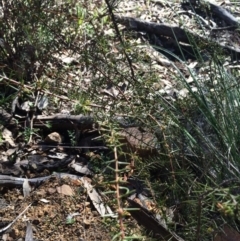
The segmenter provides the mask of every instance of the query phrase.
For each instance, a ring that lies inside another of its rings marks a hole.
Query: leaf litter
[[[63,152],[67,150],[58,146],[57,145],[62,143],[62,139],[58,132],[54,132],[53,136],[48,136],[45,140],[45,144],[50,143],[57,146],[52,152],[47,151],[53,147],[49,147],[37,149],[38,155],[28,158],[19,160],[17,171],[7,169],[7,165],[12,156],[16,153],[26,157],[29,152],[33,154],[34,148],[30,147],[30,150],[22,149],[18,145],[11,131],[5,128],[2,133],[3,142],[7,147],[12,146],[5,151],[4,160],[2,164],[2,174],[7,174],[16,175],[16,171],[20,172],[18,175],[28,175],[28,179],[15,180],[23,189],[5,187],[1,187],[1,198],[3,205],[0,206],[1,223],[9,223],[4,227],[10,230],[3,234],[4,240],[16,240],[25,237],[25,240],[101,240],[111,240],[111,235],[108,229],[103,225],[101,216],[107,215],[114,217],[113,211],[103,202],[102,198],[97,191],[91,184],[87,178],[76,179],[51,177],[43,182],[36,182],[33,186],[30,179],[37,176],[36,172],[42,176],[46,176],[50,174],[50,170],[38,169],[39,163],[48,163],[50,167],[57,167],[53,164],[58,160],[63,161],[69,156]],[[119,6],[118,12],[126,16],[137,17],[143,20],[158,22],[165,21],[172,24],[178,24],[179,18],[176,18],[176,12],[180,17],[180,21],[182,21],[191,29],[195,28],[196,23],[195,19],[179,10],[182,10],[178,1],[171,2],[161,1],[149,1],[148,5],[145,1],[122,1]],[[145,51],[150,58],[154,58],[158,64],[156,68],[163,82],[155,90],[171,96],[173,92],[177,92],[182,99],[188,95],[186,89],[177,90],[175,82],[167,73],[166,68],[171,69],[173,65],[171,61],[161,55],[156,54],[156,51]],[[77,174],[94,175],[85,163],[80,163],[70,160],[62,163],[65,164],[64,168],[72,168]],[[79,64],[77,56],[72,56],[65,55],[57,57],[66,65],[75,64]],[[101,91],[113,98],[119,98],[119,88],[113,87],[107,87]],[[40,100],[36,99],[37,106],[41,111],[49,105],[48,99],[43,96]],[[69,75],[67,85],[63,80],[62,85],[66,84],[66,90],[72,87],[70,78],[75,78],[79,74],[74,69]],[[21,103],[19,108],[27,112],[31,111],[32,101],[31,104],[28,100]],[[86,71],[86,82],[83,89],[91,85],[91,78]],[[63,106],[67,111],[68,116],[73,106],[67,104]],[[140,195],[137,199],[140,204],[145,203],[145,199]],[[132,137],[125,136],[132,146],[136,140],[132,141]],[[136,68],[145,69],[144,65],[139,64]],[[69,100],[64,96],[56,96],[60,99]],[[106,33],[112,33],[111,29],[103,31]],[[9,117],[6,112],[1,112],[5,116]],[[5,180],[8,184],[14,181]],[[134,148],[137,149],[139,145],[135,144]],[[185,69],[185,75],[190,77]],[[129,91],[129,98],[131,98],[131,91]],[[197,64],[195,61],[193,69]],[[189,66],[194,62],[190,61]],[[49,109],[47,113],[52,113]],[[51,153],[56,153],[55,157]],[[22,217],[24,211],[25,218]],[[49,82],[53,81],[49,78]]]

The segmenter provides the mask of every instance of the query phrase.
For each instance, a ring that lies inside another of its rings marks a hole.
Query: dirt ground
[[[57,180],[56,178],[52,178],[35,189],[28,198],[24,198],[21,190],[16,188],[10,189],[3,188],[1,191],[1,201],[0,212],[2,228],[8,224],[31,203],[32,204],[22,216],[12,227],[1,239],[9,241],[18,240],[24,240],[26,233],[26,226],[28,221],[32,222],[33,234],[35,240],[46,240],[53,241],[58,240],[65,241],[69,240],[76,241],[111,240],[111,230],[107,229],[107,225],[103,223],[103,220],[91,204],[84,189],[82,189],[78,182],[65,179]],[[62,194],[60,190],[67,186],[71,191],[73,195]],[[67,219],[68,215],[76,213],[78,214],[68,221]]]

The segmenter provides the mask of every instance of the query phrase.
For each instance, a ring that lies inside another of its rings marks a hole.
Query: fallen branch
[[[2,233],[6,231],[10,228],[11,228],[12,225],[19,219],[20,219],[20,218],[29,208],[32,204],[29,204],[15,219],[9,224],[5,227],[1,229],[0,228],[0,233]]]
[[[44,126],[45,125],[49,124],[54,128],[60,127],[62,129],[64,128],[71,129],[75,127],[82,129],[92,128],[93,125],[98,126],[98,124],[92,115],[71,115],[61,114],[58,114],[50,116],[45,116],[39,115],[35,117],[34,122],[34,127]],[[120,116],[114,116],[116,117],[112,117],[112,120],[119,124],[119,126],[123,128],[140,126],[137,122],[132,122],[128,120],[128,117]]]
[[[221,6],[220,6],[216,4],[212,2],[214,1],[210,1],[200,0],[202,1],[198,1],[200,5],[200,7],[205,7],[205,8],[209,6],[211,12],[215,14],[216,16],[225,21],[225,23],[229,25],[232,29],[236,29],[237,28],[239,24],[237,20],[231,13]],[[192,0],[191,2],[193,6],[197,5],[196,2],[197,2],[196,0]]]
[[[77,128],[82,129],[91,129],[93,125],[95,122],[93,117],[89,115],[90,116],[80,115],[69,115],[61,114],[57,114],[55,115],[49,116],[45,116],[39,115],[35,117],[33,125],[35,128],[38,127],[42,127],[50,125],[52,130],[53,129],[73,129]]]
[[[133,200],[132,201],[129,197],[128,200],[128,201],[130,205],[129,208],[140,209],[136,211],[137,210],[130,211],[131,215],[142,225],[149,231],[153,233],[155,235],[153,236],[159,239],[157,240],[165,240],[180,241],[184,241],[184,240],[173,232],[172,232],[165,227],[154,217],[153,213],[152,213]]]
[[[194,41],[199,41],[203,43],[207,43],[211,45],[222,48],[223,50],[227,50],[230,54],[235,56],[235,57],[240,55],[240,48],[225,45],[225,44],[212,40],[207,37],[197,34],[189,30],[180,27],[176,25],[163,24],[163,23],[158,24],[156,23],[144,21],[143,20],[131,17],[120,16],[116,15],[115,18],[117,22],[127,27],[128,29],[137,31],[142,32],[146,32],[150,34],[154,34],[160,36],[170,37],[179,42],[184,42],[191,45]]]

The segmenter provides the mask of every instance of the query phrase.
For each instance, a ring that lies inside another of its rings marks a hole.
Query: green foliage
[[[91,102],[86,95],[87,94],[77,94],[78,101],[77,102],[74,107],[74,113],[77,114],[86,114],[90,112],[91,110]]]
[[[23,132],[23,137],[25,142],[28,142],[31,136],[33,135],[37,135],[38,129],[33,129],[26,127]]]
[[[134,175],[151,190],[151,194],[169,228],[176,232],[186,240],[210,240],[213,234],[225,221],[236,227],[240,219],[238,204],[240,198],[235,183],[239,183],[240,158],[239,160],[240,111],[239,72],[226,70],[221,63],[226,57],[223,52],[210,43],[199,43],[198,40],[192,39],[193,52],[201,67],[207,68],[207,73],[203,76],[190,68],[187,62],[180,61],[180,57],[185,60],[185,53],[179,44],[181,57],[175,56],[165,49],[157,49],[168,56],[171,55],[189,70],[192,84],[173,63],[174,68],[169,67],[167,75],[158,70],[148,51],[143,50],[143,44],[133,38],[132,34],[123,35],[116,23],[111,11],[118,1],[106,1],[108,5],[102,4],[97,8],[85,1],[66,1],[62,4],[53,1],[21,0],[19,1],[7,1],[4,6],[0,26],[2,30],[0,34],[1,46],[0,57],[1,65],[8,67],[1,69],[2,75],[6,73],[9,78],[15,78],[22,82],[15,88],[21,89],[24,82],[33,81],[36,76],[39,81],[33,89],[47,90],[51,93],[60,96],[52,96],[51,103],[59,108],[61,96],[69,98],[69,108],[73,108],[75,114],[92,114],[96,120],[103,139],[111,151],[101,154],[100,158],[91,157],[90,161],[95,171],[103,176],[103,182],[99,184],[106,195],[110,195],[111,203],[118,212],[118,220],[104,220],[113,235],[113,240],[136,240],[142,236],[126,228],[127,217],[122,211],[125,206],[125,194],[130,192],[124,185],[123,176],[131,174],[128,168],[130,161],[136,161]],[[157,155],[143,157],[139,156],[136,150],[128,153],[121,139],[119,124],[114,122],[114,116],[127,116],[145,132],[152,132],[156,137]],[[171,91],[162,93],[165,80],[173,83],[176,89],[185,89],[189,92],[185,98],[171,96]],[[38,131],[27,127],[23,133],[26,142]],[[75,62],[64,64],[61,58],[66,52],[73,56]],[[72,146],[78,145],[73,131],[68,132]],[[174,219],[169,219],[166,209],[174,209]],[[10,98],[1,91],[1,103],[5,103]],[[110,185],[115,185],[116,191],[110,190]],[[234,179],[234,185],[227,182]],[[72,218],[67,224],[72,224]],[[209,51],[205,51],[207,46]]]
[[[76,146],[77,142],[76,139],[76,135],[74,131],[72,131],[68,130],[68,135],[70,139],[71,146]]]

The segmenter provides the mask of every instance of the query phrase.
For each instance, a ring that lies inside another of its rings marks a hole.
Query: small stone
[[[52,144],[51,143],[57,144],[62,142],[62,139],[59,133],[55,132],[54,132],[50,134],[45,138],[44,142],[45,140],[45,144],[46,143]]]

